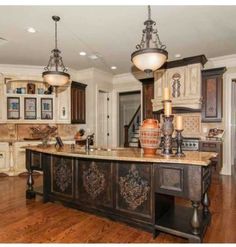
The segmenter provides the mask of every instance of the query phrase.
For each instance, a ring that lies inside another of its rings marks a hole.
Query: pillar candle
[[[182,116],[176,116],[176,129],[179,130],[183,130],[183,120]]]
[[[166,116],[170,116],[172,113],[172,109],[171,102],[165,102],[164,107],[164,115]]]
[[[168,87],[165,87],[163,93],[163,100],[170,100],[170,91]]]

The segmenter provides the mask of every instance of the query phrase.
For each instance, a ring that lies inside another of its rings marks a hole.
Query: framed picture
[[[10,119],[19,119],[20,117],[20,98],[18,97],[7,97],[7,118]]]
[[[36,119],[37,117],[37,99],[35,98],[25,98],[24,101],[24,118],[27,119]]]
[[[41,98],[41,119],[53,119],[53,99],[49,98]]]
[[[35,84],[31,83],[28,83],[27,86],[27,94],[35,94]]]

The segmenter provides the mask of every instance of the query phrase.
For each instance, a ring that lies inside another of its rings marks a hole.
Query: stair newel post
[[[129,142],[131,138],[131,136],[128,136],[131,134],[130,132],[132,131],[132,136],[133,135],[135,134],[136,130],[136,124],[139,120],[139,117],[141,106],[140,104],[128,125],[124,125],[124,147],[130,147]]]
[[[129,130],[129,126],[128,125],[124,125],[124,141],[125,139],[124,143],[124,147],[128,147],[129,145],[129,133],[128,135]]]

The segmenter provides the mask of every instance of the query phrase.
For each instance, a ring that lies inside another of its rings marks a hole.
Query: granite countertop
[[[10,143],[21,142],[42,142],[42,140],[40,139],[15,139],[11,138],[13,139],[0,139],[0,142],[6,142]],[[62,141],[75,141],[75,139],[73,138],[62,138]],[[56,142],[55,138],[51,138],[53,139],[49,141],[54,143]]]
[[[164,163],[169,163],[190,164],[195,165],[206,166],[210,163],[210,159],[216,156],[218,154],[211,152],[185,151],[185,157],[166,157],[161,155],[159,150],[157,150],[157,154],[153,156],[144,156],[142,149],[136,148],[125,148],[103,149],[98,149],[100,148],[93,149],[87,153],[84,148],[80,148],[76,147],[71,149],[71,145],[64,145],[63,149],[57,150],[54,146],[50,146],[46,148],[41,147],[37,146],[28,146],[24,148],[31,150],[50,154],[67,156],[74,157],[94,159],[113,160],[123,161],[127,161],[159,163],[163,162]]]

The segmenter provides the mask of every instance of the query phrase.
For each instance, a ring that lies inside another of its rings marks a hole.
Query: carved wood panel
[[[71,85],[71,123],[78,123],[82,124],[86,123],[86,87],[87,85],[73,81]]]
[[[223,113],[222,109],[223,103],[223,73],[227,70],[223,67],[219,68],[207,70],[202,71],[202,94],[203,98],[202,111],[202,122],[221,122],[222,120]]]
[[[186,169],[184,166],[178,165],[159,164],[155,166],[155,191],[159,193],[169,194],[169,195],[186,197],[187,193],[188,193],[186,184],[187,180],[187,176]]]
[[[113,194],[112,183],[113,165],[111,162],[103,161],[84,161],[78,160],[78,196],[79,200],[88,202],[90,204],[100,205],[108,207],[113,207],[112,198],[112,192]]]
[[[171,96],[174,104],[175,100],[183,99],[185,92],[185,88],[186,72],[187,70],[185,66],[181,67],[180,67],[169,69],[166,71],[167,77],[166,75],[167,83],[169,83],[169,87],[171,90]]]
[[[74,194],[74,181],[73,183],[74,172],[73,159],[68,157],[64,157],[54,156],[53,159],[51,170],[51,192],[54,193],[64,196],[73,198]]]
[[[134,214],[140,214],[140,216],[151,217],[151,175],[152,174],[151,169],[151,165],[146,164],[144,165],[140,164],[122,163],[117,164],[116,185],[116,208],[125,212]]]

